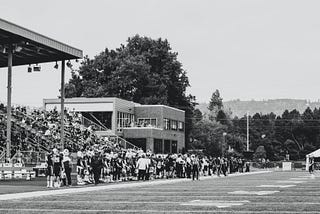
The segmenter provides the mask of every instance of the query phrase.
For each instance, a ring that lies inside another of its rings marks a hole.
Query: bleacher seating
[[[59,111],[54,110],[48,111],[37,109],[30,110],[25,107],[17,106],[12,107],[12,149],[11,158],[19,151],[40,151],[45,152],[59,145],[60,141],[60,126],[61,124]],[[91,127],[86,127],[81,124],[81,115],[74,112],[69,112],[65,111],[65,143],[64,147],[69,149],[70,152],[74,152],[91,147],[93,145],[104,145],[105,148],[113,151],[120,151],[121,147],[118,142],[113,141],[113,142],[106,138],[97,136]],[[6,107],[0,103],[0,148],[5,147],[5,143],[6,135],[5,137],[6,123]]]

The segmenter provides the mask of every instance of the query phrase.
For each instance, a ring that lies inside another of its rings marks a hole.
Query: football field
[[[311,176],[307,172],[297,171],[291,172],[267,172],[239,175],[233,175],[225,177],[202,177],[200,181],[180,180],[161,180],[141,182],[124,183],[77,188],[53,190],[29,193],[19,193],[4,195],[0,195],[0,213],[262,213],[320,213],[320,175]]]

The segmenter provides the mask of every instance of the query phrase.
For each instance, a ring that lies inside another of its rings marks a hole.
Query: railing
[[[36,148],[38,148],[39,152],[48,152],[49,150],[48,148],[40,144],[40,142],[35,142],[37,141],[29,137],[27,139],[31,145],[32,146]],[[38,141],[40,141],[39,138]]]
[[[14,162],[12,163],[21,163],[26,166],[34,165],[38,165],[40,163],[44,163],[46,160],[46,154],[45,152],[29,151],[20,151],[21,155],[20,156],[16,156],[12,161]]]
[[[5,162],[6,155],[6,151],[4,149],[0,154],[0,162]]]
[[[159,125],[150,124],[135,122],[133,122],[133,123],[125,125],[124,127],[118,127],[117,130],[118,132],[122,132],[124,128],[125,129],[132,129],[130,128],[135,129],[159,129],[163,130],[163,127]]]
[[[105,127],[106,126],[100,125],[89,119],[83,116],[82,117],[82,124],[86,127],[87,127],[91,126],[94,132],[95,131],[106,131],[109,129]]]
[[[139,147],[138,147],[126,140],[116,135],[110,135],[112,136],[108,136],[108,141],[112,141],[111,142],[119,144],[122,148],[127,149],[139,149]]]
[[[93,117],[99,124],[97,125],[99,125],[106,130],[109,129],[105,127],[99,119],[96,118],[98,117],[96,117],[91,113],[89,113],[91,117]]]

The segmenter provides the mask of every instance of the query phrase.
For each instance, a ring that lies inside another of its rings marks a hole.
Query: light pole
[[[249,150],[249,112],[247,112],[247,153]]]
[[[225,140],[225,136],[228,134],[225,132],[223,132],[223,141],[221,147],[221,153],[223,157],[224,155],[224,150]]]

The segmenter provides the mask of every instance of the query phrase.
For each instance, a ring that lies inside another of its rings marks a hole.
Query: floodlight
[[[32,68],[30,64],[29,65],[27,69],[28,73],[31,73],[32,72]]]
[[[23,48],[21,46],[17,45],[16,44],[14,51],[16,52],[20,52]]]
[[[41,70],[41,66],[37,64],[33,66],[33,71],[36,72],[40,72]]]
[[[7,53],[6,47],[4,46],[0,46],[0,52],[4,54]]]
[[[57,61],[54,67],[55,69],[59,69],[57,68],[59,67]]]
[[[71,64],[70,59],[66,64],[67,67],[72,68],[73,65]]]

